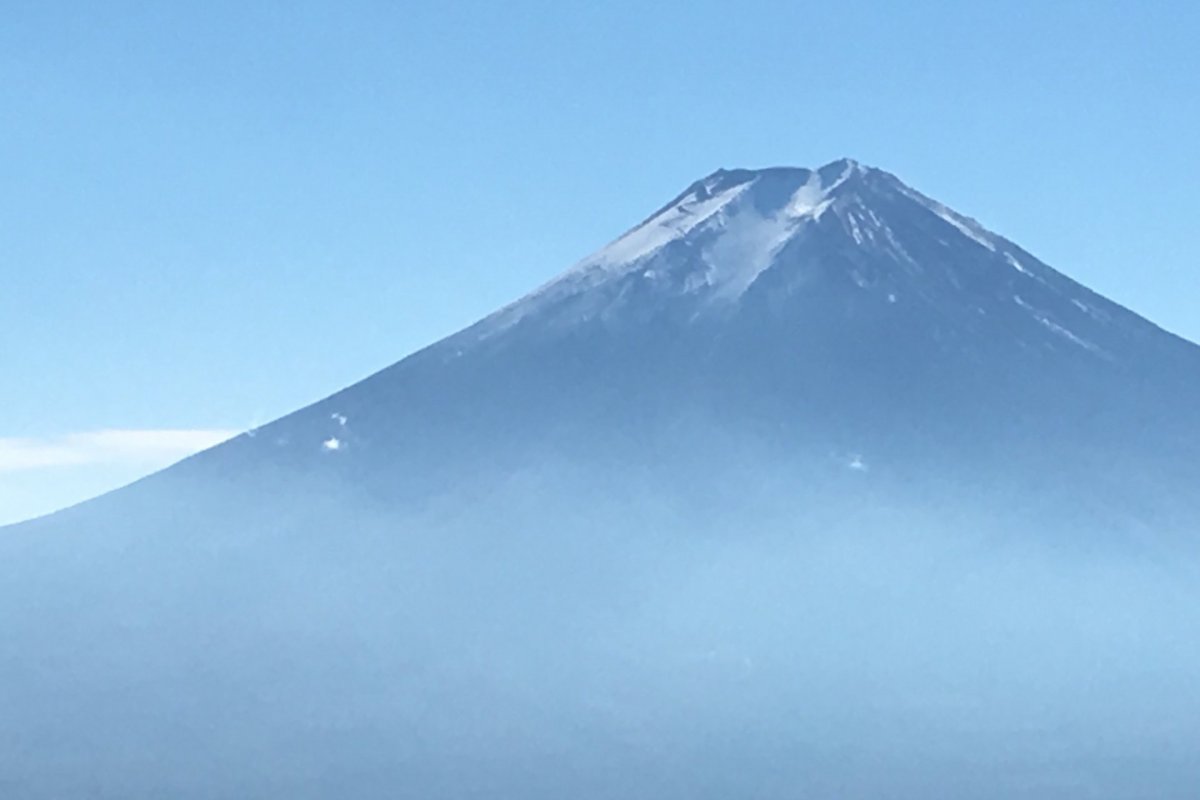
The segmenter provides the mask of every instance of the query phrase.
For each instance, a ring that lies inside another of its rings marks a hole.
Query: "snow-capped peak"
[[[767,254],[800,225],[819,218],[833,202],[835,191],[864,168],[849,159],[832,163],[818,170],[798,168],[771,168],[760,170],[719,170],[694,184],[668,205],[600,251],[576,266],[575,270],[633,267],[663,248],[693,233],[731,233],[740,238],[747,232],[758,234],[758,249]]]
[[[710,304],[738,299],[767,267],[785,244],[833,210],[858,201],[853,186],[864,176],[875,171],[844,158],[817,169],[782,167],[726,170],[722,168],[695,183],[640,224],[539,289],[496,313],[485,326],[490,332],[510,326],[531,312],[595,288],[635,277],[668,293],[701,297]],[[601,299],[583,301],[582,313],[592,315]]]
[[[564,329],[586,320],[619,321],[667,317],[683,321],[724,316],[752,292],[767,299],[775,314],[792,303],[790,297],[812,291],[886,309],[917,301],[938,314],[976,319],[1017,303],[1039,327],[1072,333],[1071,342],[1089,338],[1072,331],[1111,314],[1098,312],[1093,295],[979,223],[912,189],[891,174],[845,158],[816,169],[785,167],[719,170],[694,183],[637,226],[543,286],[485,319],[466,336],[485,340],[533,316]]]

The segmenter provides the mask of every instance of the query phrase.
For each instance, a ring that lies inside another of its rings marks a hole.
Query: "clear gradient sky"
[[[206,444],[320,398],[473,321],[572,264],[717,167],[822,164],[844,155],[879,166],[1017,242],[1057,268],[1178,333],[1200,341],[1200,260],[1194,243],[1200,212],[1200,6],[1190,2],[645,2],[96,2],[4,1],[0,12],[0,523],[42,513],[119,484]]]

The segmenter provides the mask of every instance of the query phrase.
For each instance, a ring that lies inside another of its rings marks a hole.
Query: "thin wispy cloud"
[[[48,437],[0,437],[0,472],[14,472],[75,466],[108,464],[143,465],[161,465],[182,458],[231,438],[240,431],[224,429],[106,429]]]

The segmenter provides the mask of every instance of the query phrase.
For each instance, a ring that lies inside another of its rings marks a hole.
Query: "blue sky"
[[[1057,268],[1188,338],[1200,341],[1200,269],[1191,244],[1200,210],[1200,7],[1185,2],[823,3],[708,2],[168,3],[61,3],[8,1],[0,25],[0,405],[0,523],[39,513],[119,484],[205,444],[313,401],[472,321],[541,282],[625,230],[695,179],[721,166],[818,165],[846,155],[885,169],[1021,244]]]

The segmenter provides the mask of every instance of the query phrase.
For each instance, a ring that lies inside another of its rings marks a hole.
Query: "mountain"
[[[717,170],[606,247],[500,311],[341,392],[116,493],[0,534],[0,787],[17,797],[891,797],[1189,797],[1200,782],[1197,571],[1200,468],[1200,350],[1055,271],[1018,246],[879,170],[845,159],[817,169]]]

